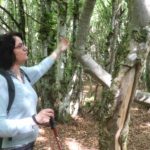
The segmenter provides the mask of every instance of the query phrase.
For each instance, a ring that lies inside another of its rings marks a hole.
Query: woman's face
[[[20,37],[16,36],[14,36],[15,42],[14,55],[15,53],[16,58],[16,62],[14,63],[17,63],[19,65],[23,64],[27,61],[28,57],[28,50],[26,46],[24,44]]]

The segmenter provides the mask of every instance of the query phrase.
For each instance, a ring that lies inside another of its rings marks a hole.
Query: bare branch
[[[12,29],[0,16],[0,19],[3,25],[4,24],[11,32],[12,30]],[[3,26],[3,28],[4,28],[4,27]],[[5,30],[6,30],[6,29],[5,28]]]
[[[0,24],[0,26],[3,30],[7,32],[7,29]]]
[[[14,22],[18,28],[19,29],[20,29],[20,25],[19,24],[15,19],[11,13],[6,9],[0,5],[0,7],[3,11],[7,13],[12,20],[13,22],[14,20]]]

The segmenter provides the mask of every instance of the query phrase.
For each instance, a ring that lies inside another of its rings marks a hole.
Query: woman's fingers
[[[46,108],[48,109],[44,109],[39,112],[36,116],[36,120],[41,124],[45,125],[45,124],[49,123],[50,116],[51,117],[55,118],[54,117],[54,111],[52,109]]]
[[[59,47],[61,51],[62,51],[66,50],[69,46],[69,40],[63,37],[61,37],[60,40]]]

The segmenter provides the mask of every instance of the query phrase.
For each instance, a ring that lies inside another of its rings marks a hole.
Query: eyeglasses
[[[20,43],[15,47],[14,48],[14,49],[18,49],[23,48],[23,50],[26,50],[27,49],[24,43]]]
[[[20,43],[15,47],[13,48],[15,49],[22,48],[26,45],[24,43]]]

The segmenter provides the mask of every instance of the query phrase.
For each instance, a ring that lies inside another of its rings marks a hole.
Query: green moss
[[[100,104],[99,105],[99,118],[101,121],[106,122],[107,118],[110,118],[111,114],[112,115],[114,99],[115,95],[114,97],[114,92],[110,90],[106,89],[105,89],[102,96],[102,100]]]

